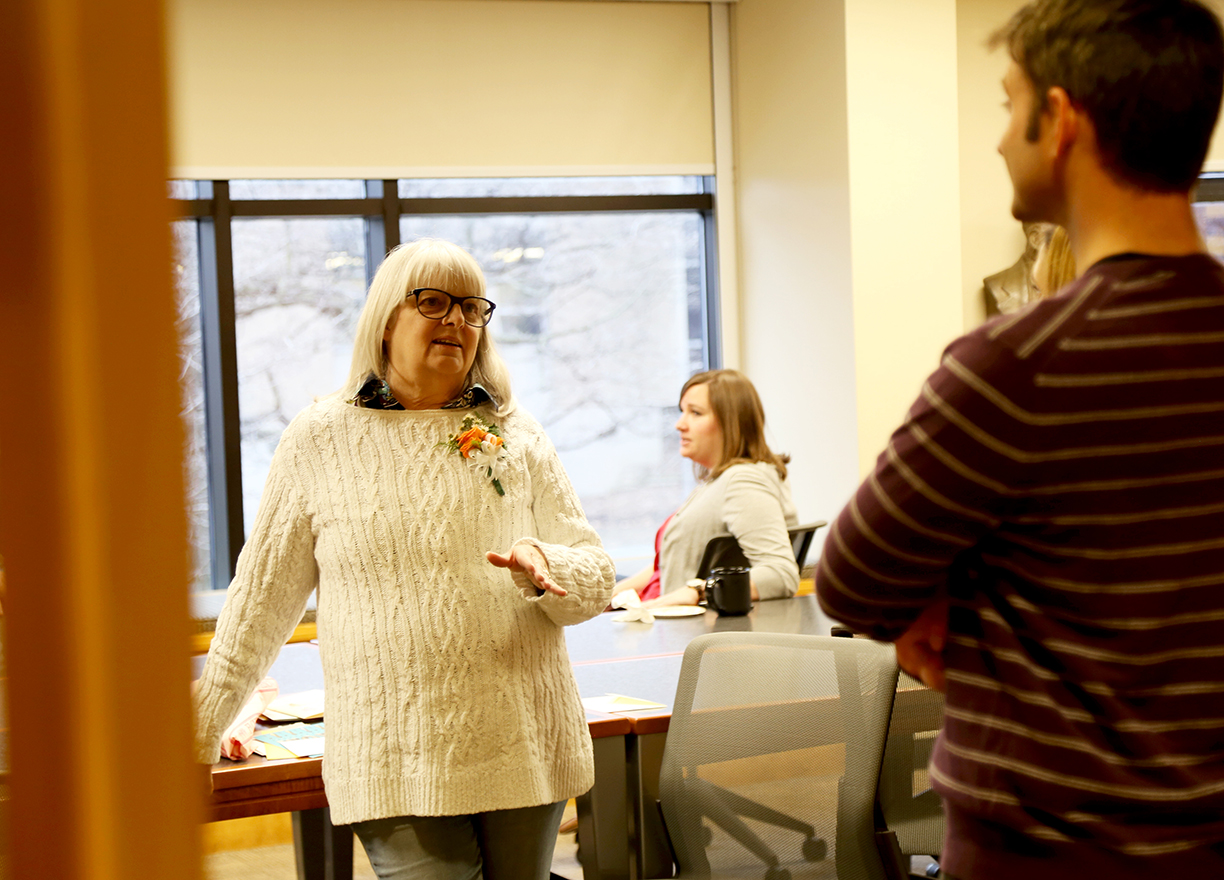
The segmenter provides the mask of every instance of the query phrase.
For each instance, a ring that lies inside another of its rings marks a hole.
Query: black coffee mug
[[[719,615],[746,615],[752,608],[750,575],[749,569],[741,567],[714,568],[706,582],[705,593],[708,607],[718,612]]]

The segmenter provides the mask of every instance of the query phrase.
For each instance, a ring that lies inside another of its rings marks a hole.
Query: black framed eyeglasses
[[[457,297],[439,289],[429,288],[415,288],[407,296],[416,298],[418,312],[424,317],[434,320],[442,320],[448,315],[453,307],[457,305],[466,324],[475,327],[483,327],[487,325],[496,306],[492,301],[479,296]]]

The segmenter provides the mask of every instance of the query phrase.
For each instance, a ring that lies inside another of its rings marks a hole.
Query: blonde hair
[[[681,389],[680,398],[691,388],[697,385],[707,385],[710,406],[722,431],[723,447],[719,462],[711,471],[697,464],[698,479],[711,480],[716,478],[732,465],[744,463],[765,462],[775,467],[781,480],[786,478],[789,455],[778,455],[771,451],[764,437],[765,418],[761,401],[751,381],[739,371],[728,369],[700,372],[689,378]]]
[[[1074,256],[1071,250],[1069,237],[1064,227],[1056,224],[1041,246],[1033,264],[1033,280],[1038,290],[1038,298],[1046,298],[1053,295],[1075,279],[1078,275]]]
[[[485,296],[485,279],[479,265],[468,252],[456,245],[442,240],[425,238],[398,246],[387,255],[371,283],[366,301],[358,320],[349,375],[341,391],[345,399],[353,398],[370,377],[386,378],[387,371],[384,332],[413,289],[420,287],[434,287],[458,296]],[[486,325],[480,333],[473,365],[465,380],[465,388],[475,384],[481,384],[501,407],[510,402],[511,396],[509,372],[499,355]]]

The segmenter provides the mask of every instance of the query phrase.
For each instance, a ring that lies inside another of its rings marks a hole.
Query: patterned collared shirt
[[[403,405],[395,398],[388,381],[372,375],[350,402],[357,407],[388,410],[404,410]],[[485,388],[479,384],[474,384],[454,399],[442,405],[441,409],[464,409],[473,408],[485,402],[496,402]]]

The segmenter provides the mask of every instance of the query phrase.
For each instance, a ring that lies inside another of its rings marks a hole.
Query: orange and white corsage
[[[446,441],[438,444],[457,451],[477,469],[484,468],[498,494],[504,496],[505,492],[500,482],[504,454],[505,444],[496,425],[487,423],[475,416],[470,415],[465,417],[462,423],[463,430],[450,436]]]

